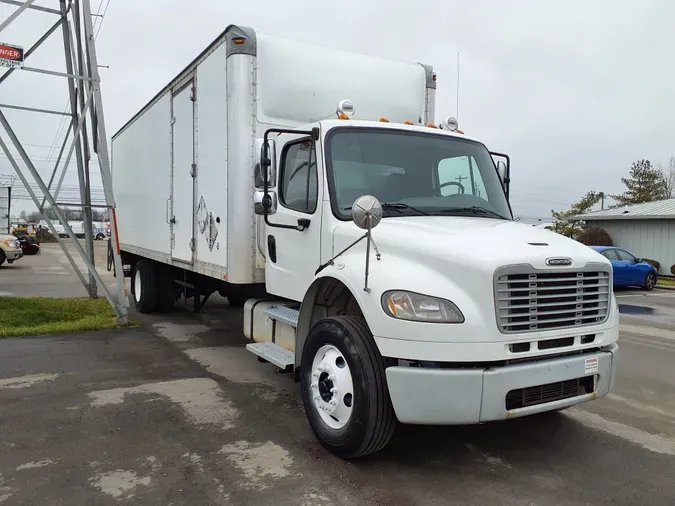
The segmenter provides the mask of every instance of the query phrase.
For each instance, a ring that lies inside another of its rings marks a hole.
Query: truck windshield
[[[452,215],[504,219],[511,220],[512,216],[491,156],[484,145],[474,141],[443,135],[384,129],[347,127],[336,129],[328,135],[326,150],[327,167],[331,183],[331,198],[334,211],[341,218],[348,220],[353,202],[362,195],[373,195],[383,203],[384,217],[393,216]]]

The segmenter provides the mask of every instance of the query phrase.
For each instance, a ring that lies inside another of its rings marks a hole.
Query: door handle
[[[298,228],[299,231],[303,231],[310,227],[311,220],[307,218],[301,218],[297,220]]]

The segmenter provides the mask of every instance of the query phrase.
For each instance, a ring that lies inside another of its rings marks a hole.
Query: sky
[[[612,194],[624,191],[620,178],[627,175],[633,161],[643,158],[665,165],[675,153],[675,73],[672,26],[675,15],[675,3],[669,0],[615,1],[455,0],[342,0],[332,3],[303,0],[233,2],[214,0],[91,0],[92,11],[106,15],[94,18],[99,64],[109,67],[100,69],[108,138],[230,24],[238,24],[283,37],[405,61],[431,63],[438,75],[436,119],[458,114],[460,129],[484,142],[491,150],[509,153],[512,165],[512,205],[515,215],[529,219],[549,219],[551,209],[566,209],[590,190]],[[5,113],[45,179],[49,179],[63,134],[61,118],[5,109]],[[63,110],[68,97],[65,79],[20,71],[0,85],[0,103]],[[55,21],[49,14],[27,11],[0,34],[1,41],[29,47]],[[28,66],[63,71],[63,41],[59,32],[25,62]],[[78,198],[76,166],[70,166],[60,200]],[[34,209],[24,190],[17,190],[13,211]],[[0,152],[0,185],[15,172]],[[15,6],[0,4],[0,23],[15,10]],[[94,198],[102,197],[100,178],[93,173]],[[458,51],[460,55],[459,112],[456,106]],[[36,4],[57,8],[58,0],[37,0]]]

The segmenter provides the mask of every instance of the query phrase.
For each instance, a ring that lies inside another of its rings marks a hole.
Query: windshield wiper
[[[402,213],[404,209],[408,209],[418,213],[425,216],[430,216],[430,214],[417,208],[401,203],[388,203],[384,202],[386,203],[381,203],[383,210],[393,210]],[[353,207],[346,207],[341,210],[346,211],[351,211]]]
[[[383,210],[396,210],[400,212],[404,209],[408,209],[416,212],[422,215],[429,216],[431,215],[426,212],[412,206],[402,203],[389,203],[385,202],[381,204]]]
[[[508,220],[505,217],[495,212],[480,206],[473,206],[469,207],[460,207],[445,209],[438,212],[445,213],[458,213],[467,212],[476,215],[485,215],[504,220]]]

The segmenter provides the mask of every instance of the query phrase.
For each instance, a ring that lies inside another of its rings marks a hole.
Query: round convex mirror
[[[358,227],[365,230],[375,228],[380,222],[382,218],[382,205],[376,197],[368,195],[364,195],[357,199],[352,206],[352,220]]]

